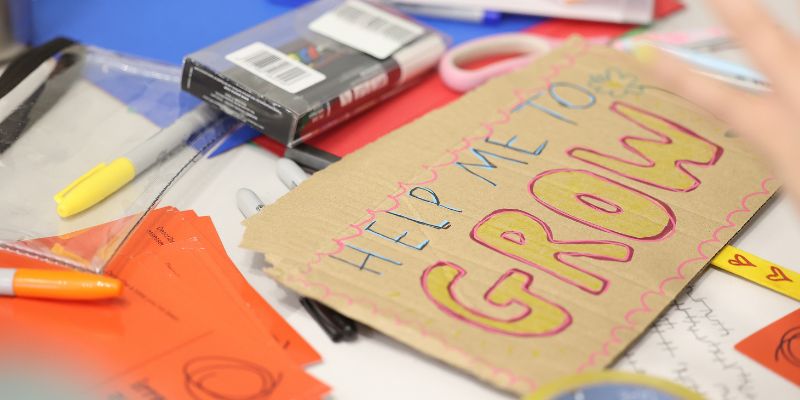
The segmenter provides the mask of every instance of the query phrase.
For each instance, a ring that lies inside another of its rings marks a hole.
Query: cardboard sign
[[[523,393],[560,376],[604,367],[623,351],[772,194],[778,185],[738,138],[711,115],[648,80],[634,61],[614,51],[574,40],[528,68],[494,80],[458,100],[391,133],[319,173],[248,221],[243,246],[263,252],[274,267],[267,272],[286,286],[314,298],[405,343],[507,390]]]

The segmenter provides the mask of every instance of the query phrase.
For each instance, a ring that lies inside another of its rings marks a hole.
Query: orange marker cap
[[[71,271],[61,271],[26,269],[17,269],[13,278],[13,291],[15,296],[70,300],[92,300],[112,298],[120,295],[122,288],[121,280],[105,276]]]

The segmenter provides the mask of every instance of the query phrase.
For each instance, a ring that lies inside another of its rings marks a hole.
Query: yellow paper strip
[[[729,245],[723,248],[712,261],[712,265],[782,294],[790,297],[796,300],[800,300],[800,273],[788,269]]]

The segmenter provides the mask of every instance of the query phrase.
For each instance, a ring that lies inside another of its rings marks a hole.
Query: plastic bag
[[[40,66],[39,75],[48,78],[41,84],[33,74],[14,88],[27,96],[13,108],[8,108],[13,90],[1,98],[7,115],[0,123],[0,248],[96,272],[100,272],[146,212],[156,206],[165,190],[186,170],[223,134],[237,126],[231,118],[220,118],[189,138],[187,146],[181,146],[159,158],[157,162],[111,196],[77,215],[62,219],[57,213],[54,196],[98,164],[113,161],[200,104],[198,100],[180,91],[180,67],[168,65],[110,52],[102,49],[74,44],[64,48]]]

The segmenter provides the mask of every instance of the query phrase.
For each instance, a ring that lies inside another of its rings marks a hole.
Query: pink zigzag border
[[[382,316],[400,326],[415,327],[422,336],[436,341],[447,350],[467,359],[472,363],[484,365],[490,369],[492,377],[505,376],[509,385],[513,385],[519,382],[527,386],[530,392],[538,386],[533,379],[519,375],[507,369],[494,365],[490,362],[451,344],[446,339],[436,335],[414,321],[407,321],[389,312],[380,309],[373,303],[364,299],[354,299],[348,294],[334,291],[325,284],[312,281],[304,277],[313,270],[314,265],[320,263],[323,257],[340,253],[344,248],[344,242],[362,235],[364,231],[361,227],[375,220],[377,213],[391,211],[399,206],[399,197],[406,193],[409,187],[426,184],[436,181],[439,177],[437,170],[454,164],[459,158],[459,153],[469,148],[474,141],[485,139],[493,134],[495,126],[506,124],[510,121],[512,110],[526,101],[533,94],[541,90],[541,86],[528,89],[516,89],[512,92],[518,102],[506,109],[498,109],[499,119],[481,123],[481,127],[487,130],[485,134],[462,138],[462,145],[448,151],[451,156],[449,160],[435,165],[421,165],[431,175],[428,179],[410,183],[397,182],[398,191],[386,197],[394,203],[389,207],[375,210],[366,209],[368,216],[358,222],[348,225],[356,231],[349,235],[331,239],[337,246],[333,251],[315,253],[311,260],[299,271],[302,276],[288,275],[286,280],[297,282],[308,288],[315,287],[322,290],[321,298],[339,298],[349,305],[360,303],[374,314]],[[681,262],[676,270],[676,275],[664,279],[659,286],[659,292],[645,291],[640,296],[642,307],[629,310],[624,317],[629,326],[622,325],[612,328],[610,339],[604,343],[602,353],[607,355],[610,345],[619,341],[615,333],[620,329],[632,329],[633,325],[629,320],[633,314],[653,311],[646,305],[645,298],[652,294],[664,295],[663,288],[668,281],[685,278],[682,273],[682,269],[691,262],[703,259],[699,257]],[[585,43],[576,53],[567,56],[564,64],[552,66],[549,74],[542,79],[546,88],[551,84],[551,80],[559,75],[561,71],[574,65],[578,57],[584,55],[590,46]],[[705,258],[700,248],[705,243],[718,241],[717,235],[723,228],[735,226],[729,219],[735,213],[749,211],[744,203],[750,196],[766,193],[764,186],[770,177],[762,182],[762,191],[750,193],[742,201],[742,209],[733,210],[727,217],[728,225],[722,226],[715,230],[711,239],[698,243],[698,253]],[[594,352],[578,370],[593,365],[599,352]]]
[[[673,275],[662,280],[658,287],[658,291],[646,290],[640,294],[640,305],[627,311],[624,317],[626,324],[621,324],[611,328],[609,339],[603,344],[602,350],[592,353],[575,371],[580,372],[596,364],[597,357],[609,355],[611,345],[617,344],[622,341],[618,336],[618,332],[624,330],[633,330],[637,324],[631,320],[636,313],[647,313],[653,311],[647,304],[647,296],[665,296],[665,285],[669,282],[687,279],[682,270],[688,265],[698,261],[703,262],[709,259],[712,255],[706,255],[702,248],[706,244],[720,242],[718,235],[722,230],[734,228],[738,226],[731,220],[735,214],[753,211],[746,204],[751,197],[771,194],[766,184],[775,179],[771,176],[763,179],[760,185],[760,190],[749,193],[741,199],[740,207],[729,212],[725,218],[726,224],[718,226],[712,233],[711,237],[698,243],[696,250],[698,256],[686,259],[679,263]]]

